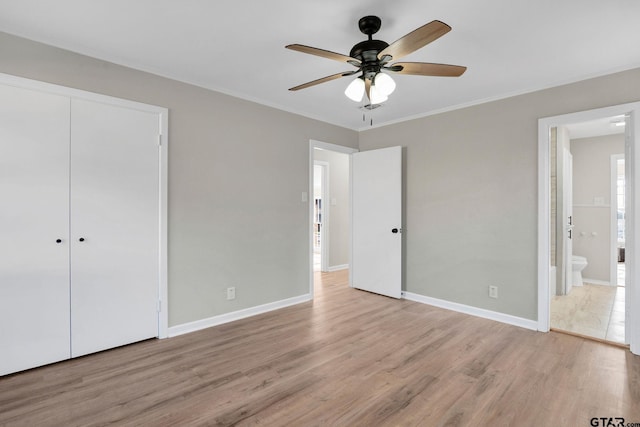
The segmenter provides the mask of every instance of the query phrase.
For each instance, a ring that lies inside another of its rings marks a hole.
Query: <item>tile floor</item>
[[[618,343],[624,343],[625,287],[596,285],[585,283],[584,287],[574,287],[568,296],[553,296],[551,304],[551,328],[563,330]]]
[[[625,264],[623,263],[618,263],[617,272],[617,285],[620,286],[625,286]]]
[[[321,257],[320,253],[314,251],[313,256],[313,271],[320,271],[321,269]]]

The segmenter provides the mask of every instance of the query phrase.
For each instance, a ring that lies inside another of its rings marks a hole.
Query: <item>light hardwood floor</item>
[[[419,426],[589,426],[591,417],[624,417],[627,422],[640,422],[640,358],[623,349],[557,333],[544,334],[407,301],[387,298],[348,288],[346,271],[318,274],[315,301],[166,340],[152,340],[0,378],[0,426],[189,426],[193,425],[342,426],[412,425]]]

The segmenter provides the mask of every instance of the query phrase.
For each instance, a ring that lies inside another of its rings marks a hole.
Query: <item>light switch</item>
[[[307,202],[308,200],[308,193],[306,192],[302,192],[301,198],[301,202]]]
[[[337,199],[335,198],[331,198],[331,204],[332,206],[336,206],[337,204]]]
[[[605,204],[605,200],[604,197],[594,197],[593,202],[594,205],[597,206],[602,206]]]

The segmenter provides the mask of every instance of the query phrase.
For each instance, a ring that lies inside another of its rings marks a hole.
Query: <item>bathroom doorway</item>
[[[550,186],[549,210],[550,224],[550,279],[550,328],[556,330],[622,345],[628,342],[625,337],[626,311],[625,286],[618,286],[618,271],[625,272],[624,251],[624,232],[626,171],[624,164],[625,142],[625,115],[616,115],[585,121],[566,123],[552,127],[549,146],[550,170],[549,178]]]

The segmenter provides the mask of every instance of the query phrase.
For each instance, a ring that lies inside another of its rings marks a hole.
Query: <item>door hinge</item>
[[[158,300],[157,303],[157,312],[160,313],[161,311],[161,300]]]
[[[158,136],[158,146],[161,146],[162,144],[162,136],[160,133]]]

